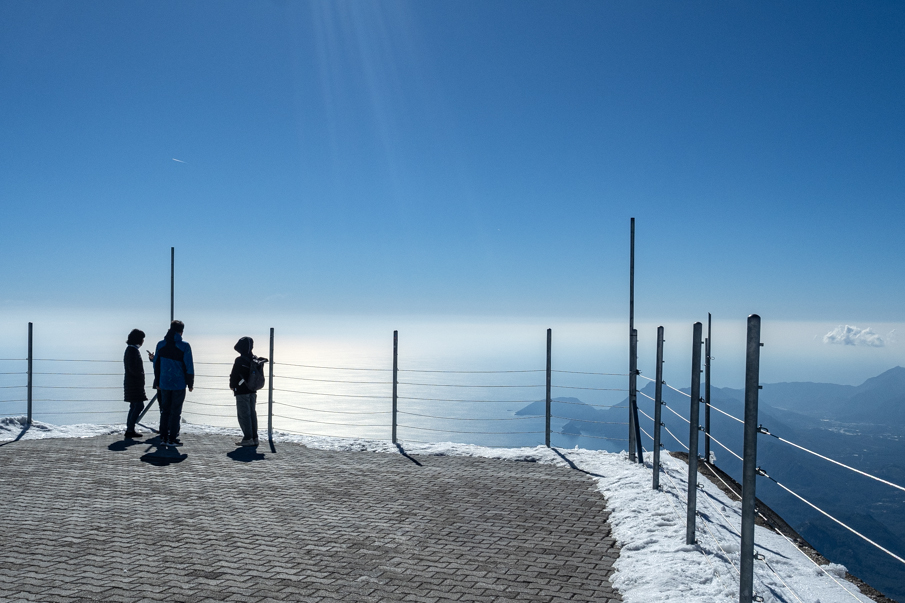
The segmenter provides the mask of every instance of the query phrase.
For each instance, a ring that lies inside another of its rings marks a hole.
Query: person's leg
[[[250,411],[251,426],[250,430],[252,439],[256,442],[258,441],[258,424],[256,410],[256,393],[252,393],[250,396],[250,403],[249,405]]]
[[[243,434],[243,441],[253,439],[252,426],[250,416],[250,399],[253,394],[240,394],[236,396],[237,417],[240,428]]]
[[[169,419],[169,426],[168,426],[170,441],[175,441],[178,437],[180,430],[180,426],[182,410],[186,395],[186,389],[174,390],[172,393],[172,407]]]
[[[168,442],[170,438],[169,427],[171,411],[172,411],[172,390],[166,390],[160,389],[158,392],[158,400],[160,411],[160,417],[159,436],[162,442]]]
[[[135,433],[136,423],[140,414],[144,407],[144,403],[140,401],[130,401],[130,407],[127,418],[127,426],[126,433],[131,434]]]

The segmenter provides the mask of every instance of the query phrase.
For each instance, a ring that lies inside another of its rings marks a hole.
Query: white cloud
[[[855,326],[846,325],[844,326],[840,325],[828,333],[823,338],[823,343],[828,344],[857,345],[873,347],[882,347],[886,345],[886,341],[869,327],[865,329],[860,329]]]

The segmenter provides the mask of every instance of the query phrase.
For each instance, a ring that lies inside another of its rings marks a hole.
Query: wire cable
[[[554,384],[550,384],[552,388],[565,389],[581,390],[602,391],[629,391],[624,388],[596,388],[588,387],[566,386]],[[541,387],[539,386],[523,386],[526,387]],[[497,387],[503,387],[502,385]],[[518,387],[517,385],[512,387]]]
[[[553,433],[567,436],[588,438],[612,441],[618,441],[627,442],[629,439],[621,438],[616,438],[601,436],[594,436],[586,434],[580,433],[570,433],[558,431],[550,431]],[[544,433],[542,432],[536,432],[539,433]]]
[[[684,417],[665,403],[661,403],[665,408],[690,425],[690,420]]]
[[[469,388],[539,388],[546,387],[546,384],[534,385],[482,385],[460,384],[441,384],[423,383],[401,382],[397,382],[398,385],[420,386],[431,387],[446,387]]]
[[[303,368],[307,368],[329,370],[339,370],[362,371],[392,372],[392,369],[376,368],[366,368],[344,367],[320,366],[288,363],[278,362],[273,362],[274,366],[289,366]]]
[[[687,446],[678,438],[664,425],[663,428],[667,433],[671,436],[687,451],[689,450],[688,446]]]
[[[537,416],[514,417],[502,418],[473,418],[451,417],[446,417],[422,414],[403,411],[397,411],[397,414],[415,416],[438,419],[447,420],[474,421],[502,421],[525,420],[536,420]]]
[[[718,440],[711,434],[707,434],[707,438],[708,437],[736,458],[741,461],[743,461],[743,458]]]
[[[33,372],[33,375],[44,375],[77,376],[123,376],[123,372],[113,373],[73,373],[51,372]]]
[[[511,432],[485,432],[463,431],[448,430],[428,428],[399,424],[397,428],[407,428],[425,431],[448,433],[468,434],[491,435],[510,435],[533,434],[537,434],[546,433],[543,431]]]
[[[546,369],[516,370],[481,371],[468,371],[446,370],[434,370],[412,369],[403,369],[399,368],[397,372],[426,373],[462,374],[498,374],[521,373],[544,373]]]
[[[377,385],[392,385],[392,381],[385,382],[381,381],[361,381],[341,380],[325,379],[302,377],[294,377],[282,375],[275,375],[274,378],[295,380],[330,383],[360,384]]]
[[[705,405],[718,412],[744,425],[744,420],[738,418],[716,407],[711,404],[705,404]]]
[[[614,373],[585,372],[581,371],[552,370],[550,371],[554,373],[575,374],[589,375],[606,376],[616,376],[625,377],[629,376],[628,374]],[[541,370],[537,372],[542,372]]]
[[[905,492],[905,487],[896,484],[872,475],[818,453],[771,433],[765,428],[761,426],[758,431],[762,434],[770,436],[789,445],[837,465],[884,484]]]
[[[76,362],[99,363],[116,363],[118,364],[122,362],[122,360],[115,360],[93,359],[33,359],[33,361],[38,362]]]
[[[886,553],[901,563],[905,564],[905,559],[892,552],[850,527],[846,524],[815,505],[806,499],[779,482],[761,470],[759,474],[772,481],[781,488],[814,509],[872,545]]]
[[[664,382],[663,385],[666,385],[668,388],[689,398],[691,398],[691,395],[676,388]]]
[[[122,389],[122,386],[54,386],[36,385],[31,386],[35,389],[72,389],[89,390],[112,389]],[[26,386],[15,386],[18,387],[28,387]]]
[[[305,395],[322,396],[334,397],[353,398],[376,400],[387,400],[391,399],[391,396],[372,396],[364,395],[342,394],[335,394],[320,392],[312,392],[274,388],[274,391],[277,391],[285,393],[292,393]],[[402,399],[401,397],[396,399]]]
[[[391,414],[393,411],[366,411],[362,412],[352,411],[340,411],[316,409],[294,405],[274,400],[274,405],[279,405],[291,408],[313,412],[329,413],[334,414],[344,414],[367,415],[387,414]]]
[[[589,423],[602,424],[625,425],[629,424],[626,422],[614,422],[600,421],[588,420],[573,418],[563,417],[555,415],[551,415],[551,418],[555,418],[578,422]],[[543,415],[533,415],[532,418]]]
[[[326,422],[307,419],[301,419],[294,417],[288,417],[274,413],[273,416],[289,420],[300,421],[305,423],[309,423],[329,425],[349,427],[383,428],[388,428],[391,426],[387,424],[364,424],[344,423]]]
[[[431,398],[415,397],[397,396],[397,400],[431,401],[442,402],[452,402],[475,403],[498,403],[521,404],[531,404],[535,402],[543,402],[543,400],[479,400],[457,399],[441,399]]]

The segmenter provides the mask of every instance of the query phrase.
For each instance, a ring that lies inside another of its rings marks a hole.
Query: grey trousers
[[[237,418],[241,429],[243,433],[243,438],[247,440],[258,440],[258,425],[255,407],[256,401],[256,393],[236,395]]]

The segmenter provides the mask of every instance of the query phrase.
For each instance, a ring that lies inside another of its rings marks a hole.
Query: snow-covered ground
[[[697,545],[685,545],[685,493],[687,489],[687,465],[665,454],[661,491],[651,489],[651,466],[628,463],[626,455],[599,451],[535,448],[491,448],[457,443],[403,444],[405,452],[413,454],[470,456],[539,462],[565,466],[571,464],[595,478],[600,492],[607,499],[614,535],[622,547],[612,581],[627,603],[688,602],[734,603],[738,598],[739,537],[741,504],[732,501],[705,478],[698,481],[704,486],[698,495]],[[839,565],[817,566],[782,535],[756,526],[756,551],[765,557],[755,565],[755,592],[767,602],[837,603],[856,601],[871,602],[854,584],[844,580],[845,568]],[[36,422],[23,434],[24,417],[0,418],[0,441],[69,437],[84,437],[120,433],[121,426],[83,424],[58,426]],[[275,432],[275,442],[296,442],[317,449],[363,451],[398,454],[397,448],[388,441],[293,435]],[[239,430],[185,423],[183,433],[218,433],[239,437]]]

